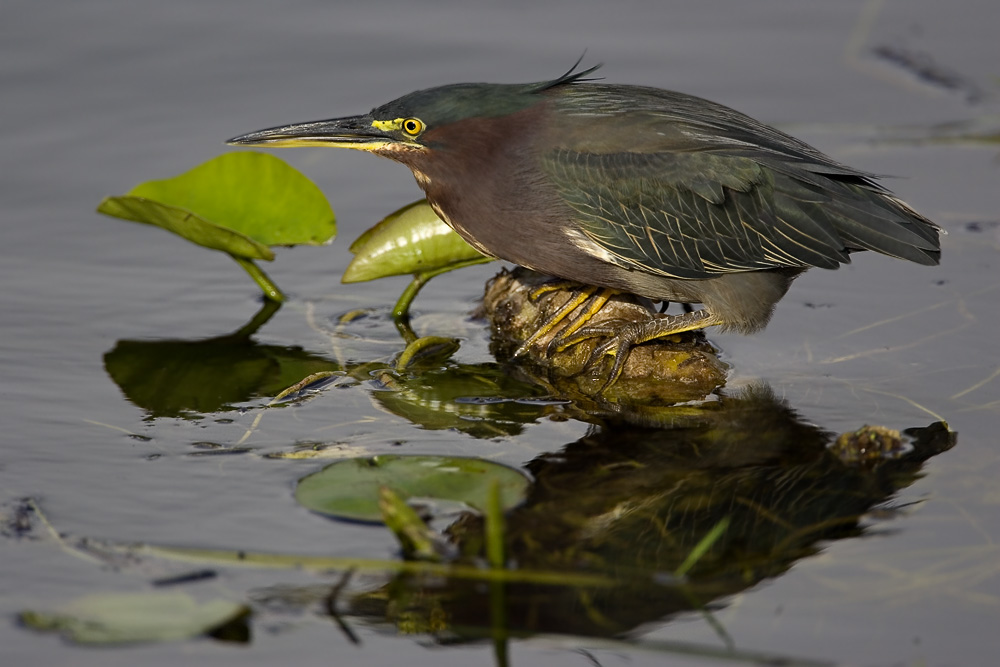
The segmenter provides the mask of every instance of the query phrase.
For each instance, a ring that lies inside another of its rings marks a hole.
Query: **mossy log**
[[[521,371],[569,398],[589,397],[603,403],[627,403],[631,405],[665,405],[703,399],[725,383],[728,366],[718,359],[718,350],[709,343],[701,332],[684,333],[632,347],[620,377],[606,388],[611,359],[590,363],[593,350],[605,340],[601,338],[588,339],[563,350],[550,349],[549,344],[581,310],[581,305],[550,332],[538,339],[515,361]],[[481,312],[492,326],[491,349],[499,361],[509,361],[514,352],[554,313],[578,293],[578,288],[562,287],[534,295],[538,288],[552,282],[552,278],[518,267],[512,271],[504,270],[487,284]],[[590,319],[590,325],[613,321],[622,324],[643,321],[656,314],[654,304],[647,299],[620,292],[612,298]]]

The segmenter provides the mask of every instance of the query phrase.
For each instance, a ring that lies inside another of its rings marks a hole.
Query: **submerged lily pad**
[[[480,511],[485,510],[491,484],[495,481],[499,487],[502,508],[509,509],[523,501],[529,484],[528,478],[516,469],[475,458],[427,456],[380,455],[337,462],[300,480],[295,495],[298,502],[309,509],[335,518],[381,523],[382,516],[379,506],[379,488],[388,487],[404,500],[425,499],[460,503]]]
[[[57,631],[73,641],[90,644],[111,644],[167,641],[186,639],[210,633],[249,614],[249,610],[245,605],[221,599],[200,603],[184,593],[126,593],[122,594],[96,594],[83,597],[54,612],[25,611],[21,615],[22,622],[28,627],[43,631]]]
[[[142,183],[123,196],[106,198],[98,208],[99,212],[124,219],[160,226],[200,245],[250,259],[274,259],[267,246],[327,243],[336,232],[334,213],[324,195],[312,181],[280,159],[264,153],[235,152],[221,155],[173,178]]]
[[[341,370],[338,364],[295,347],[265,345],[231,336],[200,340],[119,340],[114,347],[104,355],[105,370],[130,402],[146,411],[150,417],[188,417],[231,410],[241,403],[263,397],[273,397],[286,388],[313,374],[323,372],[332,373]]]
[[[469,245],[445,223],[441,220],[425,200],[420,200],[398,210],[364,233],[349,248],[356,255],[341,277],[344,283],[362,282],[390,276],[433,273],[491,260]]]

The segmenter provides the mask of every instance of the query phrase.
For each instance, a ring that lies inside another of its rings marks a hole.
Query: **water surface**
[[[1000,604],[997,419],[1000,408],[1000,270],[1000,170],[997,158],[997,10],[991,2],[700,3],[696,5],[567,3],[508,5],[376,2],[348,7],[316,2],[131,3],[8,3],[0,31],[0,77],[4,88],[0,191],[3,297],[0,344],[3,372],[0,508],[9,517],[30,496],[60,532],[106,540],[320,555],[394,558],[395,540],[381,528],[330,522],[295,505],[293,483],[322,463],[262,458],[308,442],[336,445],[350,451],[477,455],[520,467],[597,439],[589,424],[542,405],[488,412],[495,431],[476,430],[450,397],[442,402],[458,421],[429,424],[393,407],[379,382],[345,382],[292,409],[262,411],[268,397],[247,396],[228,406],[157,413],[111,379],[105,356],[126,344],[155,343],[148,359],[236,331],[261,307],[256,289],[235,265],[156,230],[101,217],[92,211],[104,195],[123,193],[140,181],[173,175],[226,150],[221,142],[236,134],[285,122],[359,113],[410,90],[457,81],[532,81],[561,74],[585,48],[608,81],[673,88],[723,102],[795,134],[854,167],[902,177],[887,182],[902,198],[947,229],[941,267],[930,269],[871,255],[835,272],[814,270],[797,281],[765,333],[750,338],[710,334],[733,368],[730,388],[766,384],[794,415],[793,426],[836,434],[870,423],[903,430],[944,419],[958,435],[956,447],[927,460],[911,484],[863,519],[865,538],[824,539],[788,570],[719,597],[715,617],[741,651],[854,664],[991,664],[998,648],[995,627]],[[354,647],[319,613],[260,615],[246,649],[209,641],[87,651],[16,627],[15,613],[98,591],[146,590],[163,565],[113,568],[83,561],[58,549],[40,526],[21,536],[9,526],[1,541],[0,652],[8,664],[222,663],[494,664],[488,642],[426,650],[427,636],[407,637],[359,612]],[[282,250],[269,273],[292,298],[254,337],[254,359],[349,365],[391,359],[402,344],[386,313],[406,281],[341,286],[348,242],[388,213],[420,196],[405,167],[352,152],[303,149],[279,154],[323,186],[337,212],[341,235],[332,247]],[[583,639],[526,638],[510,644],[510,664],[652,664],[714,661],[677,655],[666,641],[725,649],[718,632],[696,612],[661,610],[629,629],[645,646],[589,644]],[[464,341],[448,372],[493,364],[484,323],[467,318],[496,266],[482,266],[435,280],[417,300],[414,327],[419,333],[459,335]],[[241,596],[279,585],[306,587],[328,581],[310,574],[222,568],[218,579],[189,587],[196,594]],[[361,307],[376,312],[331,337],[339,315]]]

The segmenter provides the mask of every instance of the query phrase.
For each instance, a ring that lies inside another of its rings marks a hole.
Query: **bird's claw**
[[[518,348],[515,349],[510,358],[511,360],[515,360],[525,355],[530,347],[531,342],[527,341],[521,344]]]
[[[592,350],[584,366],[595,376],[602,375],[600,368],[607,357],[611,357],[613,361],[602,386],[598,391],[603,392],[621,376],[630,351],[641,335],[641,326],[634,322],[622,320],[607,320],[597,325],[584,327],[567,336],[554,338],[547,346],[547,352],[550,356],[586,340],[594,338],[606,338]]]
[[[606,390],[621,376],[632,348],[636,344],[640,334],[640,328],[633,323],[618,329],[602,343],[594,348],[589,357],[586,366],[594,375],[598,375],[598,369],[608,356],[612,358],[612,364],[598,393],[602,393]]]
[[[624,331],[631,323],[626,320],[613,319],[604,321],[599,324],[586,326],[576,330],[568,335],[555,337],[549,344],[547,351],[550,355],[567,349],[583,341],[594,338],[613,338]]]

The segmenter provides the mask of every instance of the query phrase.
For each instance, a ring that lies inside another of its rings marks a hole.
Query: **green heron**
[[[575,67],[555,80],[526,84],[454,84],[413,92],[362,115],[273,127],[230,139],[231,145],[328,146],[365,150],[409,166],[431,206],[445,222],[480,252],[553,276],[591,286],[588,296],[607,288],[634,293],[657,301],[702,304],[701,309],[674,315],[659,314],[643,324],[621,327],[568,325],[563,346],[591,337],[608,336],[609,340],[595,349],[595,360],[615,356],[612,379],[619,374],[630,345],[712,325],[747,334],[762,330],[793,280],[809,267],[835,268],[850,261],[850,253],[867,249],[929,266],[939,263],[941,229],[877,184],[874,175],[842,165],[807,144],[725,106],[685,94],[648,87],[597,83]]]

